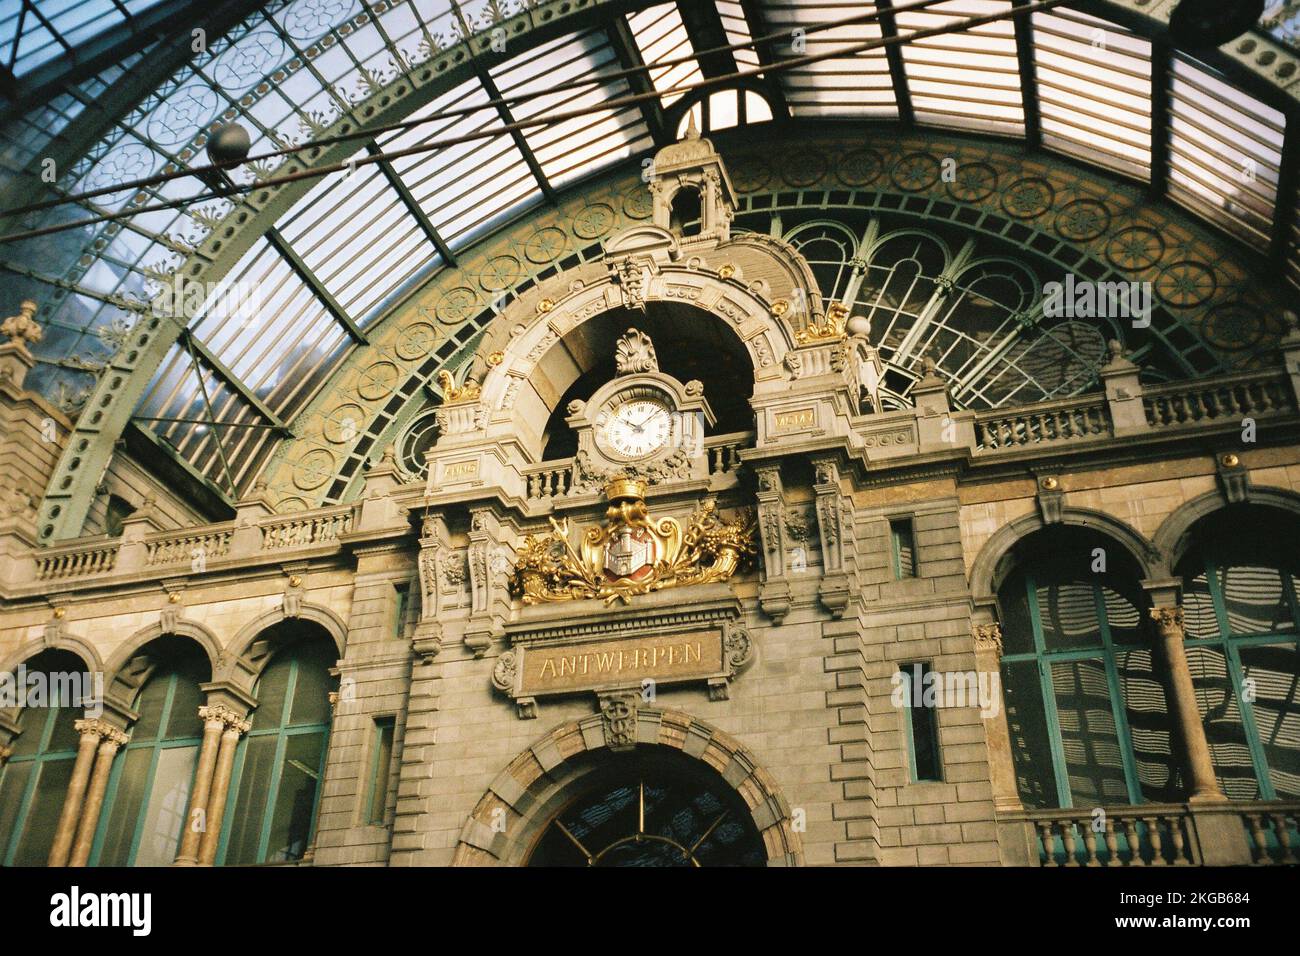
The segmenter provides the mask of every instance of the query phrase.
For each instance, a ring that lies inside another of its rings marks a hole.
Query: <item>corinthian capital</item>
[[[1155,607],[1150,610],[1150,618],[1156,622],[1157,626],[1162,632],[1175,631],[1182,633],[1184,626],[1184,610],[1180,607]]]
[[[74,722],[74,728],[81,737],[94,736],[115,743],[120,746],[128,742],[129,736],[122,730],[100,719],[82,719]]]
[[[221,724],[228,729],[233,729],[242,734],[247,732],[251,727],[251,723],[245,719],[239,714],[224,704],[202,705],[198,711],[200,719],[206,722],[213,721]]]
[[[977,650],[993,650],[1000,656],[1003,651],[1002,634],[1000,624],[996,622],[973,625],[972,631]]]

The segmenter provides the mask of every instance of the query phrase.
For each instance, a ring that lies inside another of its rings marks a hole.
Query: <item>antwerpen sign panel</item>
[[[707,630],[680,635],[666,634],[563,646],[531,646],[518,648],[516,696],[536,696],[635,685],[647,679],[665,683],[711,678],[725,673],[722,630]]]

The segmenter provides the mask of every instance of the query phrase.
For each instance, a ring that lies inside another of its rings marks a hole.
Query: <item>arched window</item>
[[[329,638],[310,625],[288,622],[279,626],[285,644],[260,676],[256,691],[257,707],[251,718],[252,727],[240,744],[231,785],[231,803],[226,812],[227,825],[219,860],[230,865],[287,862],[301,859],[311,843],[325,762],[330,720],[329,692],[336,686],[329,672],[338,654]]]
[[[51,689],[70,686],[64,680],[69,675],[84,676],[86,667],[79,658],[67,651],[50,650],[37,655],[25,665],[26,682],[16,690],[31,694],[31,706],[24,707],[18,717],[19,733],[11,745],[13,753],[0,771],[0,866],[43,866],[47,862],[77,754],[79,736],[73,724],[84,716],[83,703],[61,694],[56,701],[48,696]],[[39,701],[34,697],[37,684],[43,686],[45,695]],[[63,706],[49,706],[55,701]]]
[[[1219,787],[1232,800],[1300,799],[1300,608],[1297,604],[1297,579],[1300,574],[1300,557],[1295,546],[1300,523],[1279,512],[1237,505],[1205,519],[1194,528],[1192,547],[1181,563],[1187,657]]]
[[[744,800],[708,767],[698,767],[676,755],[664,757],[638,753],[613,757],[608,765],[582,782],[581,790],[547,825],[530,854],[528,866],[687,867],[714,866],[762,866],[768,856]]]
[[[148,646],[147,656],[158,664],[137,696],[134,708],[140,715],[130,729],[130,741],[115,760],[90,861],[92,865],[119,866],[163,866],[172,864],[178,851],[203,730],[198,710],[205,698],[199,684],[211,679],[207,656],[195,645],[181,638],[162,638]]]
[[[1139,584],[1142,575],[1116,542],[1078,529],[1052,528],[1029,537],[1014,554],[1014,568],[998,591],[1004,640],[1003,683],[1019,795],[1026,807],[1095,807],[1176,800],[1184,793],[1164,681],[1163,662],[1153,656],[1145,620],[1147,603]]]

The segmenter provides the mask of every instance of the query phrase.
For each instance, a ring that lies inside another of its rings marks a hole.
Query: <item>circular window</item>
[[[418,415],[404,433],[399,444],[399,464],[410,475],[424,477],[427,471],[426,454],[435,445],[438,435],[436,417],[436,410],[429,410]]]

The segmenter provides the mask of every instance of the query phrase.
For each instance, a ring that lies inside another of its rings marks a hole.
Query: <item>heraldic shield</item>
[[[605,488],[609,505],[604,523],[585,530],[576,550],[571,543],[568,519],[551,519],[552,532],[543,536],[528,535],[519,551],[511,584],[513,593],[526,604],[601,597],[609,603],[660,589],[729,579],[742,563],[756,554],[752,516],[746,514],[730,522],[718,518],[714,501],[707,500],[691,517],[686,528],[675,517],[651,518],[644,500],[645,484],[637,479],[616,479]]]

